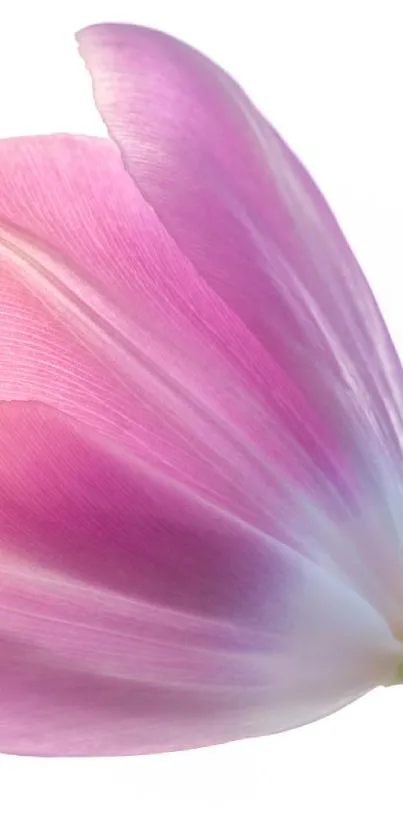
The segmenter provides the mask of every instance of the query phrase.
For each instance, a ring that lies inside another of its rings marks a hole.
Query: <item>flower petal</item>
[[[150,470],[55,410],[39,404],[13,402],[0,408],[0,535],[2,544],[0,630],[2,673],[0,744],[1,751],[43,755],[130,754],[202,746],[234,738],[268,733],[310,721],[341,706],[392,675],[401,649],[378,614],[351,590],[292,551]]]
[[[389,618],[401,633],[403,531],[400,512],[403,480],[403,380],[401,366],[372,293],[323,197],[299,161],[231,78],[197,51],[161,32],[127,25],[99,24],[78,33],[79,48],[92,77],[96,102],[134,183],[195,270],[204,289],[213,295],[208,321],[217,307],[224,305],[224,318],[215,324],[227,341],[228,353],[236,352],[236,369],[244,370],[265,411],[266,423],[250,429],[267,463],[277,459],[276,487],[281,488],[281,473],[303,486],[314,503],[335,513],[333,489],[359,523],[360,539],[367,533],[361,561],[347,553],[344,564],[358,585],[353,565],[358,562],[361,578],[369,572],[377,579],[368,585],[381,591],[385,574],[397,596],[394,605],[388,604]],[[343,512],[332,535],[344,532]],[[309,461],[310,479],[301,463]],[[235,329],[235,323],[242,323],[242,334]],[[310,532],[322,526],[308,524]],[[300,524],[301,536],[307,517]]]
[[[98,24],[77,33],[80,51],[92,76],[96,102],[110,132],[120,148],[126,168],[177,243],[207,283],[288,372],[305,374],[311,399],[323,405],[324,380],[330,379],[329,414],[335,423],[334,385],[350,392],[350,397],[361,401],[401,457],[402,371],[370,290],[328,206],[301,164],[228,74],[192,48],[160,32],[128,25]]]

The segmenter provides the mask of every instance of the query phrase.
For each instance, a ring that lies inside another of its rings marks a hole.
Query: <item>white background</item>
[[[145,0],[141,3],[124,0],[10,0],[0,11],[0,136],[58,131],[105,133],[92,103],[89,80],[75,50],[73,34],[77,28],[102,20],[118,20],[160,27],[193,43],[231,71],[308,166],[328,198],[375,291],[397,345],[403,353],[402,281],[403,277],[403,120],[402,116],[403,56],[402,0],[245,0],[234,10],[234,0]],[[403,688],[377,692],[330,719],[286,735],[188,753],[145,758],[75,761],[0,757],[0,835],[6,839],[37,836],[43,839],[81,839],[174,837],[178,839],[220,838],[289,839],[305,833],[312,839],[402,837]]]

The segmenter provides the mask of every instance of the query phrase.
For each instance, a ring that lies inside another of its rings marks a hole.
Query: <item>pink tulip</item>
[[[403,518],[403,387],[401,367],[373,296],[329,208],[301,164],[232,79],[196,51],[161,33],[124,25],[98,25],[78,34],[79,49],[92,76],[96,101],[112,140],[66,136],[9,139],[0,142],[0,445],[1,633],[0,750],[37,755],[101,755],[155,752],[196,747],[289,729],[331,713],[374,687],[398,682],[403,653]]]

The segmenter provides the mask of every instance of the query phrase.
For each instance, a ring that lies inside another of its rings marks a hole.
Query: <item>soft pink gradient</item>
[[[401,655],[402,547],[402,373],[374,299],[331,213],[304,169],[235,83],[203,56],[163,34],[130,26],[99,25],[78,34],[79,48],[93,77],[95,98],[113,139],[56,136],[0,141],[0,648],[0,750],[41,755],[131,754],[194,747],[285,730],[330,713],[373,687],[393,681]]]

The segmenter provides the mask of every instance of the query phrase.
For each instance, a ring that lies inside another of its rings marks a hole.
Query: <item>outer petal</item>
[[[113,24],[92,26],[78,34],[79,48],[92,76],[96,102],[134,182],[198,274],[205,292],[212,293],[213,308],[223,305],[224,318],[217,327],[225,337],[228,354],[236,353],[236,364],[249,378],[251,393],[256,385],[266,416],[266,428],[250,429],[268,463],[275,451],[279,461],[275,487],[281,487],[280,473],[303,485],[318,513],[319,507],[336,520],[323,541],[337,545],[337,563],[346,566],[349,576],[375,575],[364,586],[367,596],[374,585],[380,590],[387,578],[396,593],[395,605],[386,608],[397,633],[401,633],[403,531],[401,517],[403,474],[402,454],[403,380],[401,366],[370,290],[328,206],[302,165],[229,76],[195,50],[164,34],[144,28]],[[361,560],[342,548],[344,511],[336,511],[339,496],[356,521]],[[323,525],[310,519],[305,508],[298,530],[300,547],[323,560],[323,551],[311,537]],[[242,324],[242,334],[234,331],[234,322]]]
[[[311,403],[324,410],[323,388],[328,381],[328,414],[335,423],[335,395],[360,401],[360,412],[371,414],[365,419],[387,436],[389,446],[401,455],[402,371],[370,291],[323,197],[294,155],[229,76],[192,48],[160,32],[127,25],[103,24],[90,27],[77,34],[80,51],[92,76],[96,102],[110,132],[120,148],[127,169],[176,242],[208,284],[279,363],[284,375],[305,377]]]
[[[363,496],[348,446],[333,430],[330,435],[339,459],[331,479],[298,432],[297,417],[325,426],[308,401],[300,380],[280,376],[281,369],[233,309],[212,290],[177,247],[121,166],[119,156],[109,143],[69,138],[41,138],[0,143],[0,268],[1,274],[0,407],[0,536],[2,543],[0,617],[3,671],[0,746],[4,751],[40,754],[122,754],[204,745],[237,737],[267,733],[304,723],[331,711],[392,676],[401,650],[380,611],[384,595],[376,584],[376,564],[363,576],[363,547],[380,528],[367,526],[374,493]],[[354,498],[365,527],[350,514],[338,484]],[[396,564],[392,539],[387,571],[393,576]],[[351,567],[336,564],[345,550],[352,555]],[[345,462],[352,472],[343,479]]]

